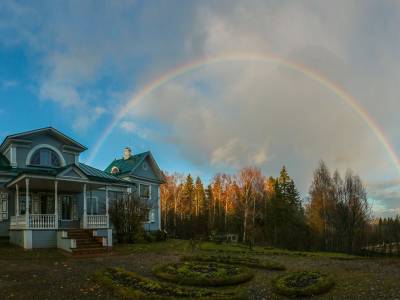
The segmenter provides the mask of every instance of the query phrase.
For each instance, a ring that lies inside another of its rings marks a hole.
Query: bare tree
[[[142,237],[143,233],[143,228],[142,224],[148,219],[150,207],[148,206],[148,202],[140,199],[137,193],[124,193],[115,199],[110,204],[110,219],[115,228],[118,242],[123,243],[127,242],[130,243],[134,242]]]

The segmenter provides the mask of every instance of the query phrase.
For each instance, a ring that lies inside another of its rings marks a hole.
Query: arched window
[[[111,174],[115,174],[119,173],[119,171],[118,167],[114,166],[113,166],[111,170]]]
[[[54,167],[59,167],[61,166],[60,159],[57,153],[54,151],[50,149],[46,148],[41,148],[34,152],[34,153],[31,158],[30,164],[33,165],[39,166]]]

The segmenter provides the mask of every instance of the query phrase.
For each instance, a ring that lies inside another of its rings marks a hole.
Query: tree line
[[[234,174],[216,174],[209,185],[205,187],[201,179],[177,173],[166,175],[166,183],[161,188],[162,226],[170,236],[181,238],[209,237],[214,235],[237,234],[244,243],[255,243],[278,247],[293,249],[357,252],[371,240],[371,215],[365,187],[359,177],[349,170],[342,177],[337,170],[332,174],[322,160],[315,171],[307,199],[302,199],[293,180],[284,166],[278,177],[266,176],[257,167],[246,167]]]

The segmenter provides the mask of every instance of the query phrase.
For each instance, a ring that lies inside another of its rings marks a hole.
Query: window
[[[62,195],[60,196],[59,197],[59,216],[61,216],[61,219],[66,221],[73,220],[77,220],[78,218],[78,209],[77,200],[76,198],[69,195]]]
[[[87,213],[90,215],[98,215],[99,213],[99,202],[97,197],[88,197],[87,200]]]
[[[154,223],[155,221],[155,210],[153,209],[145,209],[147,210],[147,214],[145,214],[145,217],[144,222],[147,223]]]
[[[149,221],[150,223],[154,223],[155,221],[155,213],[154,209],[151,209],[149,212]]]
[[[59,167],[61,166],[59,157],[56,152],[50,149],[46,148],[42,148],[40,149],[39,149],[32,155],[30,163],[32,165],[42,166],[51,167]]]
[[[26,213],[26,194],[20,194],[19,199],[20,216],[21,215],[25,215]],[[32,204],[33,196],[34,195],[30,194],[30,198],[29,213],[32,213],[32,209],[33,205]]]
[[[8,219],[8,194],[6,193],[0,193],[0,220],[4,220]]]
[[[150,187],[149,185],[141,184],[140,184],[139,188],[139,192],[140,198],[149,199],[150,197]]]
[[[114,166],[113,166],[111,170],[111,174],[115,174],[119,173],[119,171],[118,167]]]

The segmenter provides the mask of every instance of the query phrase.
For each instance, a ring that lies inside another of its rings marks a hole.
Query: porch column
[[[54,206],[55,212],[54,210],[55,218],[55,229],[58,229],[58,182],[57,179],[54,183],[54,196],[55,202]]]
[[[26,187],[26,207],[25,211],[26,223],[26,228],[30,228],[29,219],[30,211],[29,213],[30,202],[29,185],[29,183],[30,179],[28,178],[25,179]]]
[[[106,199],[106,209],[107,223],[107,227],[109,227],[109,187],[107,186],[105,187]]]
[[[20,213],[19,202],[19,186],[20,185],[16,184],[16,209],[15,207],[16,211],[16,216],[18,217]]]
[[[85,183],[83,186],[83,199],[84,203],[83,210],[83,228],[86,229],[87,227],[87,194],[86,196],[87,190],[87,186]]]

